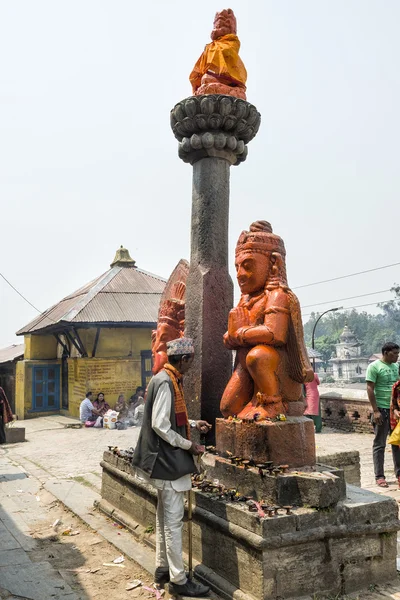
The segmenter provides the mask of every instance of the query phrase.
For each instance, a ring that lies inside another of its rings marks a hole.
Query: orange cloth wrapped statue
[[[236,34],[237,30],[236,18],[232,10],[228,9],[215,14],[214,28],[211,34],[212,42],[206,46],[204,51],[196,63],[190,76],[190,80],[194,95],[217,94],[232,95],[246,100],[246,87],[247,73],[244,65],[239,56],[240,42]]]
[[[238,281],[242,294],[238,306],[230,311],[227,332],[224,337],[224,343],[228,348],[236,350],[236,360],[234,372],[224,392],[221,402],[221,412],[226,417],[236,415],[242,419],[259,419],[273,418],[282,413],[298,417],[305,411],[302,399],[302,384],[313,380],[314,374],[310,364],[305,346],[299,301],[289,288],[286,280],[285,249],[283,240],[272,232],[272,226],[267,221],[257,221],[252,224],[249,231],[243,231],[237,243],[235,263]]]

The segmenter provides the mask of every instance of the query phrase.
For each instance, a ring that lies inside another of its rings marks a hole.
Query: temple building
[[[9,401],[12,411],[15,412],[15,396],[16,374],[16,368],[17,362],[23,359],[24,351],[24,344],[14,344],[6,348],[0,349],[0,387],[2,387]]]
[[[361,344],[355,335],[346,324],[336,346],[336,352],[330,360],[333,372],[333,378],[337,381],[341,381],[345,383],[360,382],[364,382],[366,372],[369,362],[369,357],[361,356]]]
[[[108,403],[113,407],[120,393],[129,398],[139,385],[146,385],[151,376],[151,332],[156,327],[159,304],[166,280],[138,268],[126,249],[120,247],[108,271],[54,305],[16,333],[24,337],[24,359],[16,364],[16,413],[20,419],[61,412],[75,417],[79,415],[79,406],[87,391],[92,391],[94,395],[102,391]]]

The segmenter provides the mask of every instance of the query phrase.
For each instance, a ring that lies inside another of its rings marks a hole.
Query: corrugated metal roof
[[[100,293],[80,312],[74,320],[74,322],[103,322],[110,321],[110,314],[113,322],[127,322],[148,323],[157,321],[160,298],[161,294],[146,294]]]
[[[0,349],[0,363],[5,363],[11,361],[24,355],[24,344],[15,344],[5,348]]]
[[[163,279],[154,275],[138,269],[118,268],[120,272],[103,288],[102,292],[133,293],[162,293],[165,287],[166,281]]]
[[[115,266],[99,277],[68,296],[33,320],[29,324],[18,331],[17,335],[38,332],[58,323],[111,323],[157,323],[158,309],[161,295],[166,283],[164,279],[134,267],[127,267]]]

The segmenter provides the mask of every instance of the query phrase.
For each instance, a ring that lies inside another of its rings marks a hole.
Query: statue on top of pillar
[[[221,412],[225,417],[236,416],[241,419],[263,420],[285,414],[292,416],[301,416],[305,410],[302,398],[302,384],[313,379],[313,373],[305,346],[299,301],[287,284],[284,241],[273,233],[271,225],[265,221],[257,221],[250,226],[250,230],[242,232],[237,243],[235,263],[238,283],[242,294],[238,305],[229,312],[228,330],[224,336],[224,342],[227,347],[236,351],[236,360],[233,374],[225,389],[221,402]]]
[[[240,42],[236,34],[237,30],[236,17],[231,9],[227,9],[215,14],[214,26],[211,36],[212,42],[207,44],[202,54],[196,63],[189,78],[192,85],[193,95],[217,94],[234,96],[246,100],[246,87],[247,73],[244,65],[239,56]]]

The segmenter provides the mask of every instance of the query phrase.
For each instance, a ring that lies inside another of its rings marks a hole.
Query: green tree
[[[395,284],[391,290],[394,295],[393,299],[384,303],[377,304],[384,314],[370,314],[364,311],[359,313],[356,309],[345,312],[330,312],[319,321],[315,333],[315,348],[321,352],[324,363],[326,365],[345,325],[352,330],[362,345],[362,355],[367,356],[380,352],[383,344],[388,341],[400,342],[400,285]],[[321,313],[313,312],[304,326],[305,341],[307,346],[311,346],[312,340],[312,330]]]
[[[326,370],[329,365],[329,361],[332,355],[335,350],[335,345],[337,342],[337,336],[324,335],[316,339],[315,344],[315,349],[322,354],[321,359],[323,362],[324,369]]]

